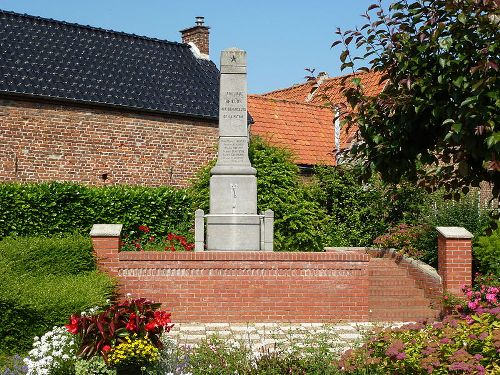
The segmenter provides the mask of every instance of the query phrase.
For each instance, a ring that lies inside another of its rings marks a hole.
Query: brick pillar
[[[456,295],[462,295],[461,289],[464,284],[471,285],[472,281],[472,239],[473,235],[463,227],[437,227],[438,235],[438,272],[442,278],[443,290],[450,292]]]
[[[118,255],[120,248],[120,236],[122,228],[122,224],[94,224],[91,230],[90,235],[92,239],[93,250],[97,259],[97,263],[99,270],[100,270],[114,276],[118,276]]]

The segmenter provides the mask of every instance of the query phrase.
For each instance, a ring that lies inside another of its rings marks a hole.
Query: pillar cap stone
[[[440,235],[441,235],[445,238],[452,239],[469,239],[473,238],[473,236],[469,231],[462,227],[436,227],[436,229]]]
[[[120,236],[123,225],[121,224],[94,224],[90,232],[90,236],[93,237],[118,237]]]

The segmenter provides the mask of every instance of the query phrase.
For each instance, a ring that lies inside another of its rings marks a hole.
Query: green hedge
[[[57,235],[77,232],[87,236],[94,223],[123,223],[125,233],[133,234],[139,225],[148,225],[158,230],[158,235],[173,231],[184,234],[190,228],[193,217],[190,201],[184,190],[167,187],[138,187],[126,186],[92,187],[77,184],[52,182],[53,183],[31,184],[7,183],[0,184],[0,238],[8,236],[18,236]]]
[[[105,304],[107,299],[113,296],[115,282],[109,276],[96,271],[89,239],[76,235],[65,238],[47,238],[43,237],[21,238],[7,238],[0,242],[0,270],[2,277],[0,292],[0,308],[2,312],[0,319],[0,353],[17,353],[26,351],[31,347],[34,335],[41,335],[53,326],[65,324],[72,313],[83,311],[92,307]]]
[[[9,237],[0,242],[0,254],[4,261],[8,263],[10,271],[18,274],[57,275],[74,275],[84,272],[96,270],[91,241],[88,236],[73,235],[73,236],[59,238],[35,237]]]

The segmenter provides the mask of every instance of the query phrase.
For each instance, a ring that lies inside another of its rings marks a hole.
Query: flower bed
[[[172,233],[168,233],[166,237],[157,236],[153,234],[151,228],[145,225],[140,225],[135,235],[131,236],[125,236],[121,242],[121,251],[194,251],[194,243],[188,241],[188,239],[184,236]]]

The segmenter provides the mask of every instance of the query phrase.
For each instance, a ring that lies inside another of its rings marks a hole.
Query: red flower
[[[154,312],[155,323],[159,326],[163,327],[170,323],[171,321],[170,316],[171,318],[171,314],[164,311],[158,311],[158,310]]]
[[[79,323],[80,319],[77,316],[73,315],[70,318],[70,324],[65,325],[65,326],[70,333],[73,334],[77,334],[79,330]]]
[[[170,232],[167,236],[167,238],[170,242],[171,241],[176,237],[175,234],[171,233]]]
[[[137,326],[135,321],[136,317],[136,315],[135,313],[131,313],[129,317],[129,321],[126,326],[126,329],[129,331],[135,332],[137,330]]]
[[[154,321],[150,322],[145,325],[145,329],[148,331],[151,331],[155,329],[156,327],[156,323],[157,322]]]
[[[102,349],[103,352],[108,352],[111,348],[111,346],[109,345],[104,345]]]
[[[150,228],[148,226],[144,225],[141,225],[137,228],[141,231],[145,233],[149,233],[150,232]]]

